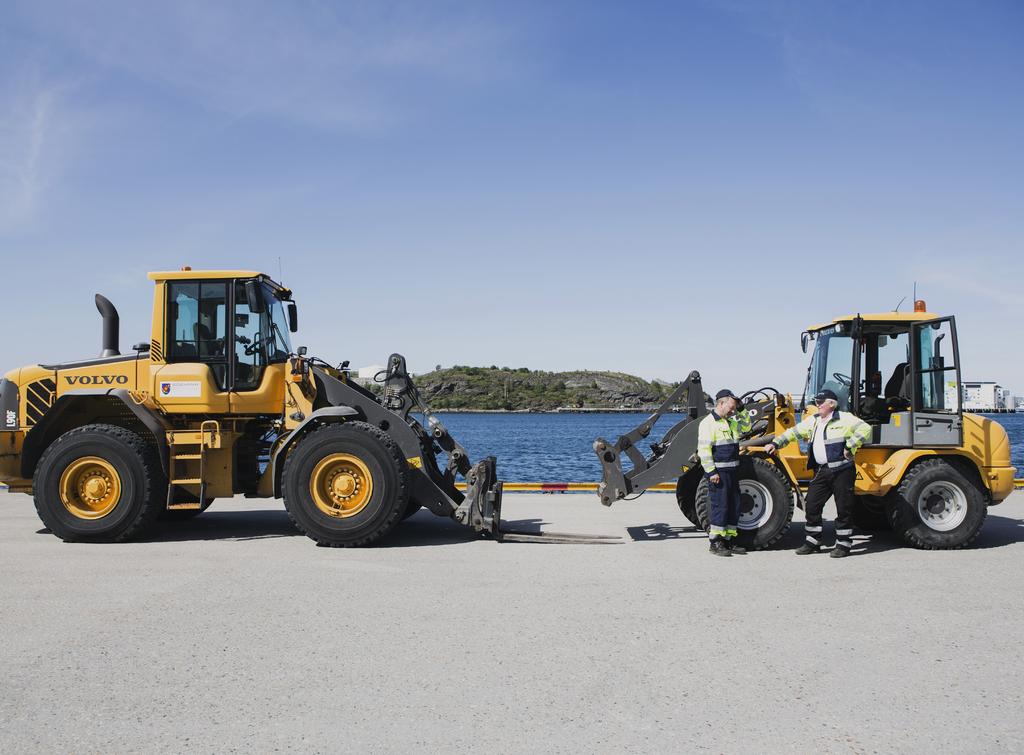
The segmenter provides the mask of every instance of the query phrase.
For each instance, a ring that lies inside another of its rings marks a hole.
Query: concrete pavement
[[[116,545],[65,544],[42,532],[28,496],[0,495],[0,752],[61,751],[89,752],[452,751],[1017,751],[1024,749],[1024,654],[1021,643],[1024,494],[994,508],[975,548],[957,552],[923,552],[902,547],[888,536],[859,536],[854,558],[794,557],[801,530],[797,525],[781,549],[726,560],[709,557],[705,538],[691,529],[669,495],[653,494],[605,510],[592,495],[507,495],[504,516],[519,526],[625,536],[623,545],[500,544],[476,540],[460,527],[422,512],[400,526],[382,548],[326,550],[294,532],[278,502],[220,501],[193,522],[169,525],[151,541]]]

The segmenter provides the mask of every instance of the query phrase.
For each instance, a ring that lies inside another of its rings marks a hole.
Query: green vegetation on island
[[[549,372],[524,368],[455,366],[443,369],[439,364],[433,371],[415,376],[415,382],[426,403],[434,410],[528,411],[622,409],[645,410],[653,408],[665,399],[678,385],[656,381],[648,381],[636,376],[611,371],[589,371]]]

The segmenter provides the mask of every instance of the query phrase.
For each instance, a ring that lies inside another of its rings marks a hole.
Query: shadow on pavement
[[[1024,520],[1001,516],[997,516],[990,513],[987,518],[977,539],[970,547],[977,549],[996,548],[1024,542]]]
[[[977,538],[966,550],[997,548],[1013,545],[1024,542],[1024,520],[1017,519],[989,514]],[[911,548],[890,530],[884,530],[872,532],[856,529],[853,539],[854,545],[851,555],[878,553],[896,549]],[[784,550],[799,547],[803,540],[803,525],[798,523],[791,526],[780,542],[773,546],[771,550]],[[832,523],[825,523],[824,542],[829,545],[834,542],[834,532]]]
[[[706,534],[700,529],[692,525],[684,526],[670,525],[664,522],[658,522],[645,525],[627,527],[626,530],[630,538],[635,541],[654,541],[674,539],[697,539],[706,538]]]
[[[282,510],[262,510],[219,512],[211,510],[185,521],[162,520],[158,522],[155,530],[147,537],[141,540],[145,542],[171,542],[209,540],[252,540],[281,537],[302,536],[291,522],[286,512]]]
[[[212,510],[185,521],[159,521],[157,528],[144,542],[177,542],[211,540],[233,540],[242,541],[283,537],[302,536],[284,510],[263,510],[219,512]],[[451,520],[438,517],[427,511],[421,511],[399,524],[391,532],[372,547],[412,547],[463,543],[481,539],[475,532]],[[529,521],[538,521],[530,520],[519,524],[529,527]]]
[[[437,516],[426,510],[421,510],[413,516],[400,523],[385,537],[380,540],[374,547],[386,548],[395,547],[415,547],[466,543],[481,539],[474,531],[450,519]]]
[[[143,542],[176,542],[210,540],[248,540],[300,536],[284,510],[260,510],[247,511],[208,511],[193,519],[182,521],[160,521],[156,531]],[[465,526],[423,510],[401,523],[390,533],[374,547],[416,547],[474,542],[485,538]],[[989,514],[977,540],[967,549],[984,549],[1006,547],[1024,542],[1024,520]],[[706,539],[706,533],[694,526],[671,525],[663,521],[627,527],[628,536],[635,542]],[[853,555],[866,555],[909,547],[890,531],[868,532],[855,529]],[[794,550],[804,542],[803,524],[794,522],[779,541],[767,550]],[[536,535],[543,530],[544,520],[539,518],[502,521],[505,529]],[[833,524],[827,521],[824,533],[825,552],[834,541]],[[39,529],[36,534],[49,535],[49,529]]]
[[[545,523],[543,519],[539,518],[528,518],[530,519],[506,520],[502,520],[502,526],[504,530],[511,531],[513,530],[525,534],[540,534]]]

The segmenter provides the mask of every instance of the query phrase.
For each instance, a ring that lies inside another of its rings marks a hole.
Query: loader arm
[[[613,444],[602,438],[596,440],[593,447],[602,465],[602,481],[597,488],[602,504],[607,506],[636,492],[642,492],[652,486],[678,477],[682,473],[684,463],[696,450],[696,431],[699,420],[707,413],[700,373],[693,370],[687,377],[644,422],[622,436]],[[648,437],[659,420],[686,395],[686,417],[671,428],[660,441],[651,444],[652,453],[646,457],[637,444]],[[631,460],[632,468],[628,471],[623,470],[622,461],[623,453]]]
[[[466,449],[453,438],[438,418],[432,413],[413,382],[407,370],[405,358],[398,354],[392,354],[388,361],[384,379],[384,391],[381,402],[386,408],[402,417],[407,423],[418,425],[415,419],[408,417],[413,412],[419,412],[427,422],[426,433],[431,442],[448,455],[447,473],[454,479],[455,475],[466,477],[471,466]]]
[[[603,505],[607,506],[630,495],[639,494],[656,485],[676,479],[699,462],[696,455],[699,422],[708,412],[700,375],[694,370],[681,385],[640,425],[623,435],[613,444],[602,438],[596,440],[593,447],[602,465],[602,480],[598,487],[598,494]],[[762,435],[766,427],[765,410],[775,403],[778,392],[769,388],[749,392],[743,396],[752,402],[745,405],[758,418],[740,445],[744,447],[761,445],[770,439]],[[686,395],[685,418],[668,430],[661,440],[650,444],[651,453],[645,456],[637,444],[648,437],[659,419]],[[622,465],[623,454],[631,461],[632,467],[627,472]]]

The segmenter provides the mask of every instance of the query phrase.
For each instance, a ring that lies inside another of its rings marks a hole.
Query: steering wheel
[[[763,401],[773,401],[775,396],[781,394],[778,390],[769,386],[749,391],[741,395],[741,399],[744,405],[754,402],[759,403]]]
[[[258,334],[252,341],[245,335],[236,335],[235,340],[239,343],[245,346],[244,351],[245,355],[252,356],[261,347],[261,338]]]
[[[832,377],[837,381],[844,387],[848,388],[852,386],[852,378],[842,373],[834,372]]]
[[[254,338],[251,344],[247,345],[244,350],[244,353],[248,356],[252,356],[260,349],[262,345],[262,341],[261,337],[257,335]]]

